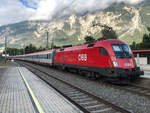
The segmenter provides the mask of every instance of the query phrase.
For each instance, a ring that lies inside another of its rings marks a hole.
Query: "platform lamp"
[[[7,37],[5,35],[5,62],[6,64],[7,56]]]
[[[4,30],[2,31],[4,32],[3,35],[5,39],[5,62],[6,64],[7,56],[7,36],[9,35],[9,31],[10,31],[8,27]]]
[[[54,47],[54,37],[52,37],[52,40],[51,49],[55,48]]]
[[[23,44],[23,54],[25,54],[25,44]]]
[[[48,43],[49,33],[47,29],[46,32],[47,39],[46,44],[46,50],[50,49],[49,48],[48,45],[49,41]]]

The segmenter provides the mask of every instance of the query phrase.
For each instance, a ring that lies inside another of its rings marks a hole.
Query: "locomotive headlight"
[[[118,62],[117,61],[113,61],[114,67],[118,67]]]

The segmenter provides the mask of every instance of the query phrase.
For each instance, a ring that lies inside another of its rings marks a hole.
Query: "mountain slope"
[[[0,27],[0,47],[4,47],[4,35],[7,35],[8,39],[8,46],[11,47],[22,47],[31,43],[37,46],[45,46],[46,44],[46,31],[50,32],[49,33],[49,41],[53,38],[55,38],[55,45],[74,44],[72,45],[80,44],[84,42],[84,37],[87,35],[91,35],[97,39],[97,38],[101,37],[101,32],[100,32],[103,28],[98,26],[96,27],[92,27],[93,22],[94,23],[99,23],[107,25],[113,27],[113,29],[117,32],[119,39],[124,41],[130,44],[134,41],[137,43],[141,42],[143,34],[147,32],[146,27],[150,25],[150,3],[146,2],[139,5],[133,6],[122,4],[114,4],[111,6],[107,8],[102,11],[97,11],[94,13],[90,14],[90,13],[80,16],[73,14],[69,17],[66,17],[66,19],[62,19],[51,21],[27,21]]]

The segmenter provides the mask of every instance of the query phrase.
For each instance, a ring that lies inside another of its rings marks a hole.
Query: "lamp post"
[[[3,32],[3,36],[5,39],[5,43],[4,41],[5,45],[5,62],[6,64],[7,56],[7,37],[10,33],[10,31],[8,27],[6,29],[1,32]]]
[[[47,39],[46,43],[46,47],[47,51],[49,48],[48,43],[49,45],[48,39],[49,41],[49,33],[47,29],[46,31]],[[51,49],[55,48],[54,47],[54,37],[52,36],[52,37]]]
[[[52,40],[51,49],[55,48],[54,47],[54,38],[52,36]]]
[[[23,43],[23,54],[25,54],[25,45]]]
[[[7,55],[7,37],[5,35],[5,63],[6,65]]]
[[[49,34],[48,29],[46,32],[47,36],[47,40],[46,43],[47,41],[46,46],[47,51],[49,47],[48,46],[48,40]]]

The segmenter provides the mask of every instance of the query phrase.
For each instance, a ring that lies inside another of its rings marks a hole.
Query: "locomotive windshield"
[[[116,45],[112,45],[114,51],[116,56],[116,58],[132,58],[132,54],[130,49],[128,45],[124,44],[114,44]]]

